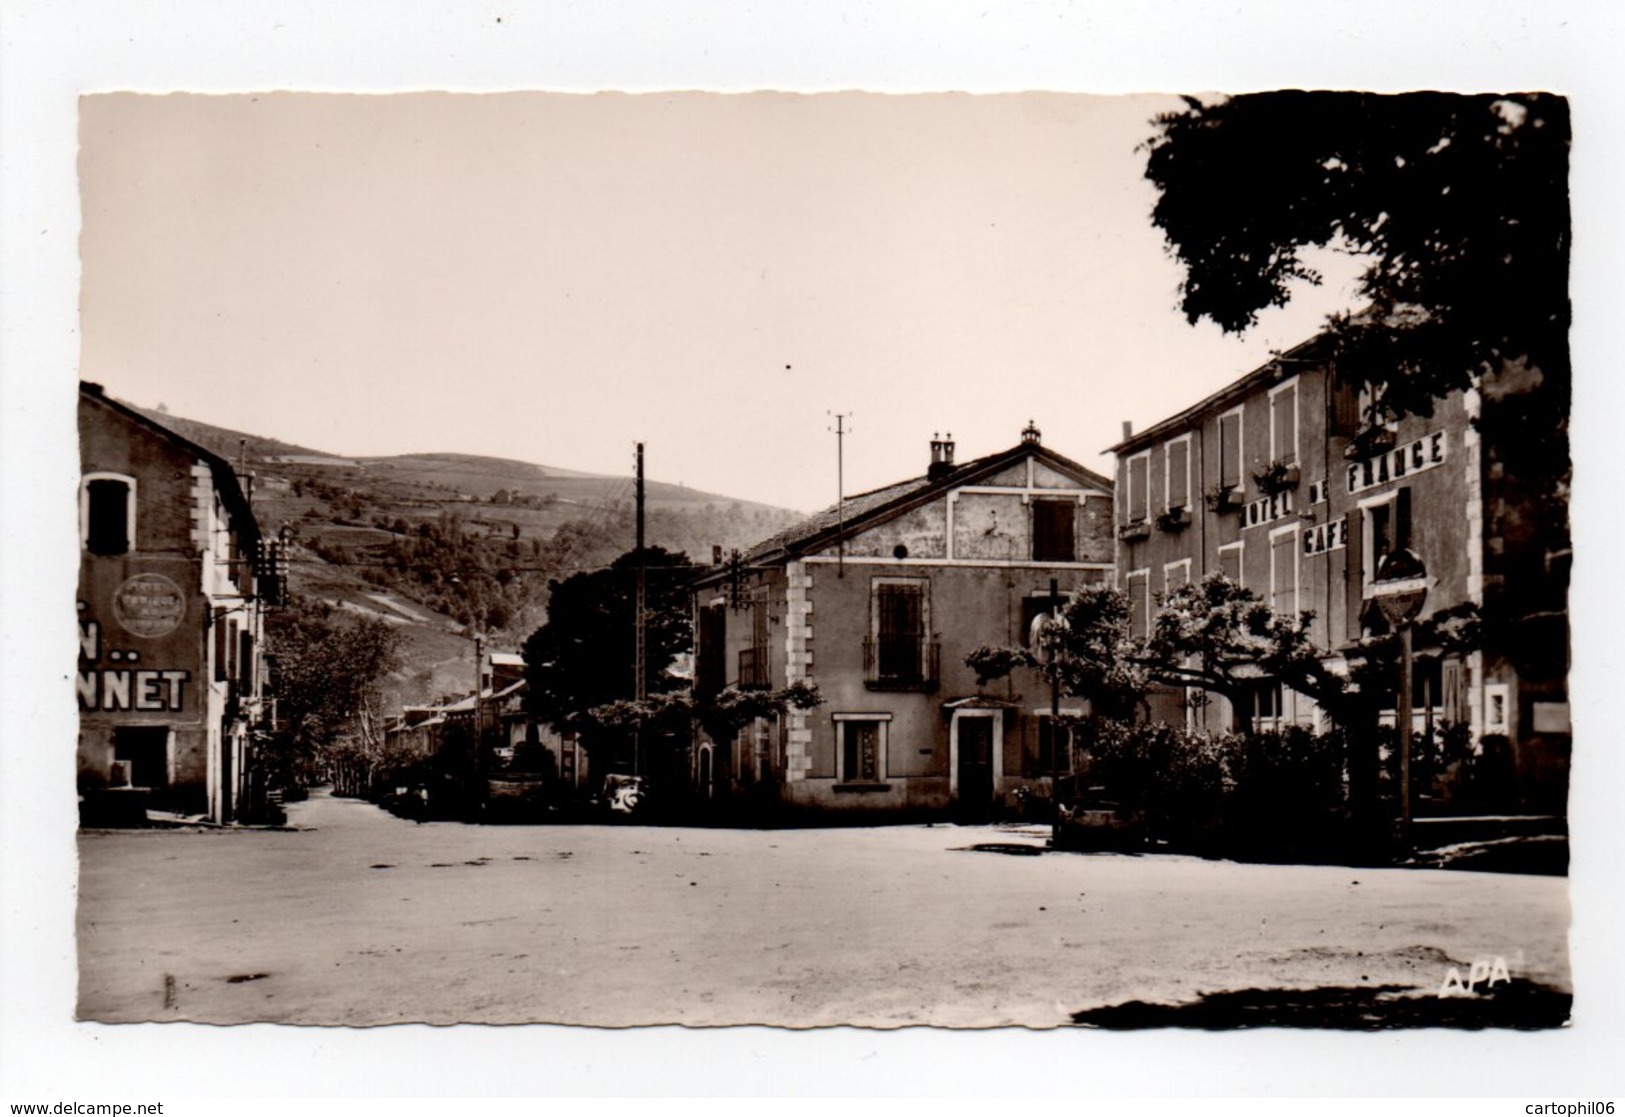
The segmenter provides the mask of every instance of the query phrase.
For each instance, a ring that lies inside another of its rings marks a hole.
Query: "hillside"
[[[392,702],[425,702],[472,686],[472,631],[485,634],[488,647],[513,650],[545,619],[549,581],[606,565],[635,545],[634,480],[518,461],[452,453],[426,453],[377,458],[352,458],[141,408],[148,417],[244,468],[255,511],[264,533],[289,535],[291,590],[351,613],[381,618],[401,632],[403,668],[391,682]],[[646,543],[687,553],[694,562],[709,562],[713,546],[744,549],[801,518],[795,512],[646,479]]]

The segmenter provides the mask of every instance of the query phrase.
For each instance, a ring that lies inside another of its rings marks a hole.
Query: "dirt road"
[[[1180,1001],[1218,990],[1378,985],[1437,990],[1453,964],[1464,976],[1475,959],[1503,958],[1512,976],[1567,990],[1568,902],[1563,878],[1453,872],[1244,865],[1187,858],[972,851],[979,844],[1043,846],[1043,831],[944,826],[763,832],[606,826],[483,827],[402,821],[366,804],[318,796],[292,809],[293,831],[86,832],[80,836],[80,1018],[95,1020],[376,1024],[394,1022],[549,1022],[604,1025],[687,1024],[1058,1026],[1082,1009],[1134,999]]]

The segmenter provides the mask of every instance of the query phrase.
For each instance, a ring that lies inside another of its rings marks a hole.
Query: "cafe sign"
[[[1398,446],[1374,456],[1350,464],[1347,468],[1347,492],[1353,494],[1443,465],[1446,460],[1446,431],[1434,431],[1404,446]]]

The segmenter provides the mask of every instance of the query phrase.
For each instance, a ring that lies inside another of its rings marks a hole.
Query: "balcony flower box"
[[[1151,525],[1149,521],[1139,521],[1121,525],[1118,529],[1118,538],[1125,542],[1135,542],[1149,538],[1151,531]]]
[[[1157,525],[1160,530],[1171,533],[1182,530],[1191,523],[1191,518],[1187,510],[1183,507],[1169,508],[1157,517]]]
[[[1300,481],[1300,467],[1294,463],[1290,465],[1279,461],[1273,461],[1260,472],[1254,474],[1253,478],[1260,492],[1267,496],[1273,496],[1296,488]]]
[[[1242,507],[1241,491],[1238,486],[1220,484],[1208,489],[1203,495],[1204,504],[1208,510],[1217,513],[1237,510]]]

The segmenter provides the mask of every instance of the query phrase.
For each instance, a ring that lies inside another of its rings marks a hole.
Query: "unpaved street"
[[[93,831],[80,835],[80,1015],[82,1019],[373,1024],[396,1022],[554,1022],[603,1025],[688,1024],[1059,1026],[1083,1009],[1132,999],[1181,1000],[1220,989],[1395,985],[1436,990],[1451,966],[1503,956],[1513,976],[1568,989],[1566,881],[1558,878],[1455,872],[1244,865],[1187,858],[972,851],[972,845],[1043,845],[1042,830],[938,826],[760,832],[615,826],[483,827],[402,821],[369,805],[317,796],[290,809],[295,831]]]

